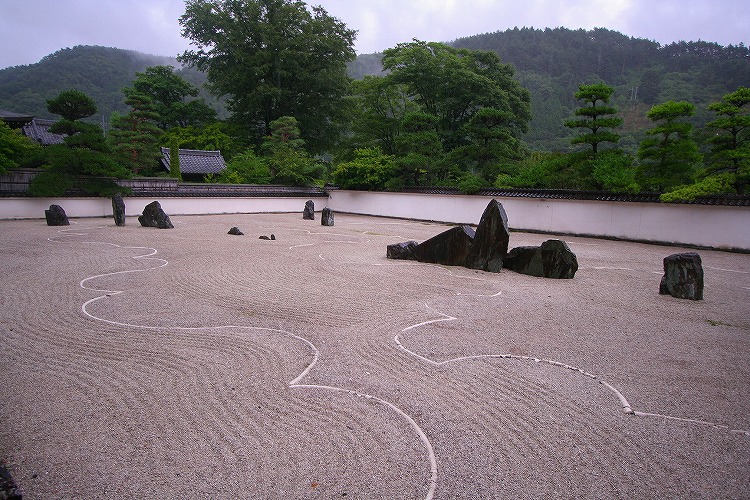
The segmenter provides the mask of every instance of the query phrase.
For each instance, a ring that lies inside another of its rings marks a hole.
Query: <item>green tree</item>
[[[638,152],[638,157],[640,161],[640,172],[647,186],[662,191],[669,190],[677,186],[689,183],[701,158],[697,145],[691,136],[692,124],[684,120],[695,113],[695,105],[684,101],[669,101],[653,106],[646,115],[657,125],[646,132],[647,136],[641,143]]]
[[[410,43],[403,43],[384,51],[383,66],[389,73],[387,77],[391,82],[404,86],[408,94],[423,112],[435,116],[437,120],[435,129],[446,152],[469,142],[463,128],[478,111],[484,108],[493,108],[505,114],[503,125],[509,135],[517,138],[527,130],[530,117],[530,93],[514,79],[514,69],[510,65],[502,64],[496,53],[488,51],[457,49],[444,44],[415,40]]]
[[[170,176],[179,180],[182,180],[181,167],[180,162],[179,149],[179,145],[177,141],[173,141],[170,145],[169,149],[170,151],[170,162],[169,160],[170,173],[169,171]]]
[[[23,165],[29,157],[38,155],[41,151],[41,147],[35,142],[22,135],[19,130],[12,129],[2,120],[0,120],[0,174],[7,172],[7,170]]]
[[[63,196],[69,187],[83,194],[107,196],[122,190],[112,178],[128,178],[131,172],[113,159],[111,149],[100,126],[78,121],[97,112],[91,98],[82,93],[75,91],[66,91],[48,102],[48,111],[65,113],[64,117],[50,128],[51,132],[68,134],[63,144],[48,147],[49,163],[45,171],[35,176],[30,185],[29,192],[36,196]]]
[[[227,163],[227,167],[218,178],[218,182],[234,184],[269,184],[272,179],[271,171],[265,159],[257,156],[252,150],[248,150],[235,156]]]
[[[47,110],[51,113],[59,115],[65,120],[70,121],[74,121],[91,116],[97,112],[97,108],[93,99],[84,93],[77,90],[67,90],[62,92],[54,98],[47,101]]]
[[[183,127],[173,127],[166,131],[161,137],[160,144],[168,148],[174,141],[178,144],[180,148],[191,149],[221,151],[224,157],[231,157],[235,150],[235,141],[227,131],[227,125],[221,122],[216,122],[202,127],[193,126]]]
[[[321,162],[313,158],[303,149],[304,141],[300,136],[300,132],[295,117],[283,116],[270,123],[271,134],[263,141],[262,147],[266,155],[266,161],[272,175],[273,182],[277,184],[300,186],[308,186],[321,183],[325,173],[325,167]]]
[[[339,187],[345,189],[378,191],[386,188],[387,183],[393,176],[395,172],[395,164],[393,155],[385,155],[379,148],[361,148],[355,150],[355,158],[348,162],[341,163],[334,168],[331,174],[334,183]]]
[[[309,7],[301,0],[187,0],[185,13],[180,19],[183,36],[191,40],[198,49],[185,51],[179,59],[207,72],[210,88],[215,94],[228,96],[228,104],[234,119],[261,137],[269,135],[271,122],[283,116],[296,116],[307,144],[313,151],[320,151],[331,145],[336,138],[343,108],[341,104],[348,89],[347,63],[355,58],[353,42],[356,33],[318,6]]]
[[[132,91],[128,93],[125,103],[132,108],[126,116],[115,115],[112,121],[112,127],[109,138],[117,158],[135,174],[154,174],[158,167],[161,154],[158,144],[159,137],[162,133],[161,129],[155,125],[155,121],[158,117],[152,99],[144,94]]]
[[[613,87],[600,83],[601,84],[581,85],[574,95],[577,100],[582,101],[586,104],[575,111],[575,115],[580,118],[568,120],[564,123],[566,127],[584,129],[583,133],[571,140],[571,144],[589,144],[595,156],[598,151],[600,143],[607,142],[619,142],[619,135],[609,130],[622,124],[622,118],[612,116],[617,113],[617,109],[607,105],[614,91]]]
[[[433,179],[439,175],[444,155],[439,135],[436,129],[438,118],[434,115],[423,112],[413,112],[408,114],[401,120],[402,132],[396,139],[396,148],[397,154],[396,163],[401,183],[406,186],[421,185],[425,179]]]
[[[750,105],[750,88],[740,87],[735,91],[724,95],[721,101],[709,105],[709,109],[715,113],[716,118],[706,125],[717,133],[709,139],[712,145],[707,174],[712,175],[727,174],[737,194],[744,193],[750,183]]]
[[[123,89],[126,95],[138,93],[148,96],[153,100],[154,110],[157,114],[156,122],[160,128],[164,130],[177,126],[181,127],[206,125],[216,120],[216,111],[209,106],[202,98],[197,98],[199,89],[174,72],[174,68],[167,66],[153,66],[146,68],[144,72],[137,72],[131,88]]]

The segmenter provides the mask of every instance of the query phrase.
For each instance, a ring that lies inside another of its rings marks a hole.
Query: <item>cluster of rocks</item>
[[[387,246],[387,258],[400,259],[454,266],[458,266],[498,273],[501,269],[506,268],[522,274],[550,278],[572,279],[578,268],[577,257],[563,240],[548,240],[539,247],[519,247],[508,251],[510,235],[507,216],[501,204],[493,198],[484,211],[475,232],[469,225],[456,226],[421,243],[410,241]]]
[[[327,207],[322,210],[321,219],[321,226],[334,226],[334,212],[329,208]],[[315,220],[315,213],[314,202],[311,200],[307,200],[303,212],[303,220]]]

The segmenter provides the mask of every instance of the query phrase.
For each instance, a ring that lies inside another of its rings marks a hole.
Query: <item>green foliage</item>
[[[657,125],[646,132],[648,136],[642,142],[638,152],[640,163],[639,169],[645,185],[651,188],[664,191],[689,182],[693,175],[701,158],[697,145],[691,136],[692,125],[683,120],[695,113],[695,105],[684,101],[679,102],[669,101],[665,103],[653,106],[647,115]]]
[[[306,142],[313,151],[319,151],[332,144],[338,133],[337,126],[340,122],[341,104],[348,87],[347,62],[354,59],[353,43],[355,32],[327,13],[322,7],[314,6],[309,9],[305,3],[297,0],[192,0],[186,3],[185,13],[180,19],[182,34],[198,48],[184,52],[179,59],[207,72],[210,87],[215,94],[228,96],[233,119],[260,137],[268,135],[271,122],[283,116],[296,116]]]
[[[669,192],[660,195],[660,201],[667,202],[692,201],[698,197],[722,194],[728,194],[734,191],[733,187],[734,177],[725,173],[706,177],[690,185],[681,186]]]
[[[218,182],[234,184],[269,184],[272,179],[271,171],[264,158],[258,157],[251,149],[246,151],[234,156],[230,162],[228,162],[226,170],[217,178]]]
[[[311,157],[303,148],[304,140],[300,138],[300,133],[295,117],[283,116],[273,121],[269,125],[271,134],[263,141],[263,149],[266,155],[266,161],[274,183],[298,186],[308,186],[321,184],[326,172],[325,164]]]
[[[75,90],[67,90],[62,92],[56,97],[47,101],[47,108],[50,113],[56,114],[62,116],[64,120],[73,121],[88,117],[96,113],[97,109],[96,105],[92,98],[82,92]]]
[[[41,151],[41,147],[33,141],[23,136],[20,131],[11,129],[4,121],[0,120],[0,174],[4,173],[8,170],[22,165],[28,162],[31,157],[38,155]]]
[[[170,160],[169,164],[170,168],[169,176],[181,180],[182,180],[179,151],[179,146],[177,142],[173,141],[170,145]]]
[[[196,98],[199,94],[199,89],[188,82],[170,66],[161,65],[146,68],[142,73],[137,72],[131,88],[125,88],[123,92],[127,95],[137,93],[150,97],[154,103],[155,121],[161,129],[165,130],[175,126],[181,127],[206,125],[216,120],[217,113],[201,98]]]
[[[335,167],[331,174],[333,182],[342,189],[365,190],[377,191],[385,189],[388,181],[394,176],[395,170],[394,156],[386,155],[378,148],[361,148],[355,150],[355,157],[352,161],[341,163]]]
[[[219,122],[215,122],[208,125],[200,127],[193,126],[183,127],[175,127],[168,129],[161,137],[160,144],[168,148],[173,143],[177,143],[180,148],[189,149],[221,151],[225,158],[231,157],[235,147],[235,141],[228,133],[226,124]]]
[[[609,130],[622,125],[622,118],[611,116],[617,114],[617,109],[611,106],[605,106],[609,101],[614,91],[613,87],[600,83],[599,84],[581,85],[574,95],[577,100],[582,100],[586,104],[575,111],[575,115],[581,118],[564,121],[565,127],[585,129],[583,133],[571,140],[571,144],[589,144],[595,156],[598,151],[600,143],[607,142],[619,142],[619,135]]]
[[[724,95],[721,101],[710,105],[709,109],[715,113],[716,117],[713,121],[707,123],[707,127],[717,132],[708,140],[711,144],[711,153],[709,157],[709,174],[715,174],[728,173],[732,179],[731,183],[736,193],[740,194],[744,192],[750,184],[750,105],[750,88],[740,87],[735,91]]]
[[[460,181],[458,185],[461,192],[465,194],[475,194],[480,191],[480,190],[489,186],[489,182],[480,176],[475,175],[471,174],[466,174]]]
[[[634,166],[634,160],[632,156],[625,154],[619,150],[609,150],[600,153],[592,160],[593,166],[592,176],[599,189],[619,193],[625,193],[634,194],[640,191],[640,187],[636,180],[636,170]]]
[[[136,175],[153,175],[158,171],[161,154],[158,144],[158,140],[162,132],[154,122],[158,117],[153,102],[149,96],[135,92],[130,92],[125,101],[132,108],[126,116],[115,115],[113,119],[109,139],[117,159]]]

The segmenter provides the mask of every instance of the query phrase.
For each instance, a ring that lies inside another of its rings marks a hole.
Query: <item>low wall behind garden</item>
[[[750,251],[750,206],[741,206],[570,199],[484,195],[365,192],[333,189],[326,193],[321,191],[282,196],[255,194],[251,196],[169,196],[134,196],[125,198],[127,216],[141,215],[145,204],[158,200],[168,215],[281,212],[301,214],[306,200],[312,199],[318,212],[327,206],[335,212],[457,223],[477,224],[485,207],[492,198],[499,199],[507,213],[510,227],[515,230],[612,238],[638,241]],[[0,201],[0,219],[44,218],[44,211],[52,204],[61,205],[70,217],[112,217],[111,199],[77,197],[63,198],[2,197]]]

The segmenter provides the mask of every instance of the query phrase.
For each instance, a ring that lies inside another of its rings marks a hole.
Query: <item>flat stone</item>
[[[260,237],[259,235],[259,239],[266,240],[271,240],[271,238],[265,235],[261,235]]]
[[[125,204],[122,196],[119,192],[112,196],[112,202],[113,216],[116,226],[120,227],[125,226],[126,217],[125,216]]]
[[[494,272],[500,272],[503,266],[503,259],[507,255],[510,235],[507,216],[500,202],[493,198],[487,206],[483,213],[476,231],[475,237],[465,264],[468,268]]]
[[[667,294],[677,298],[695,300],[703,300],[704,278],[704,274],[702,266],[702,262],[699,254],[692,252],[687,253],[673,254],[668,256],[663,259],[664,275],[661,280],[659,294]]]
[[[452,228],[425,241],[418,245],[414,250],[415,259],[422,262],[456,266],[464,266],[476,233],[471,227],[464,225],[460,225]]]
[[[407,241],[388,245],[386,256],[388,259],[407,260],[416,260],[415,250],[418,245],[417,241]]]
[[[46,221],[48,226],[61,226],[70,225],[68,218],[63,208],[58,205],[54,204],[50,205],[49,209],[45,210],[45,215]]]
[[[155,227],[161,229],[165,229],[174,228],[168,215],[163,210],[158,201],[154,201],[145,206],[142,215],[137,218],[143,227]]]
[[[234,235],[244,235],[244,234],[237,226],[230,228],[230,229],[227,234]]]
[[[321,226],[334,226],[334,212],[329,208],[327,207],[322,210],[321,221]]]
[[[314,203],[312,200],[308,200],[305,204],[305,206],[303,212],[303,219],[306,220],[313,220],[315,219],[314,210]]]

